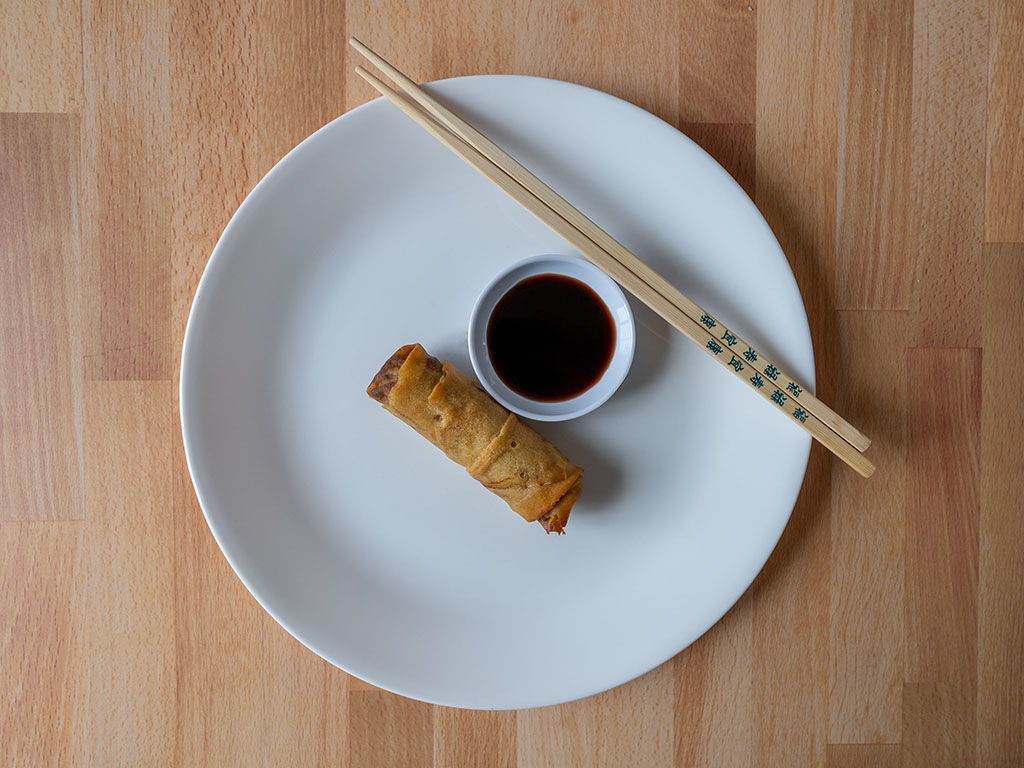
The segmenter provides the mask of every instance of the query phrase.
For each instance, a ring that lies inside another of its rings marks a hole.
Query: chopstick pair
[[[394,81],[403,91],[396,91],[359,65],[355,72],[424,129],[580,251],[588,259],[775,406],[799,424],[817,440],[865,478],[872,475],[876,467],[860,453],[870,445],[870,440],[723,324],[692,301],[467,122],[447,108],[399,70],[355,38],[349,40],[350,45]]]

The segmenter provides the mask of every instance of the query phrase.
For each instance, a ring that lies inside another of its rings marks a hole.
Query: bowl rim
[[[492,278],[478,295],[469,318],[468,344],[471,363],[478,380],[487,392],[504,407],[518,415],[540,421],[552,422],[571,420],[591,412],[607,402],[618,389],[629,373],[635,352],[635,320],[628,300],[618,284],[600,268],[584,258],[562,254],[537,254],[512,263]],[[486,327],[497,303],[510,289],[525,279],[544,274],[560,274],[579,280],[595,292],[612,316],[616,332],[615,347],[610,361],[599,379],[590,387],[575,397],[560,401],[534,401],[512,390],[499,377],[492,364],[487,350]]]

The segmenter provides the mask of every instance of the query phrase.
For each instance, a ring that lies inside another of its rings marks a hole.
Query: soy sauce
[[[487,329],[487,343],[490,360],[500,379],[516,393],[536,401],[554,402],[568,400],[583,393],[599,380],[610,363],[615,348],[616,336],[614,321],[605,304],[591,288],[574,278],[553,274],[543,274],[521,280],[499,300],[491,314]]]

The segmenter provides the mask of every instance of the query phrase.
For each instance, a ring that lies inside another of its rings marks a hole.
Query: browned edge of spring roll
[[[384,364],[367,387],[367,394],[432,442],[496,495],[501,496],[512,509],[529,521],[537,520],[547,532],[562,533],[570,512],[582,489],[581,470],[569,461],[550,443],[491,398],[485,391],[449,363],[443,363],[428,355],[418,343],[400,347]],[[412,366],[402,373],[407,363]]]

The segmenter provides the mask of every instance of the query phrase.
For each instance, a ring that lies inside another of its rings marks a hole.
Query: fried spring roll
[[[582,489],[582,470],[564,457],[557,448],[503,407],[455,367],[429,356],[420,344],[404,345],[384,364],[367,389],[368,394],[434,444],[453,460],[466,468],[471,476],[508,503],[510,507],[527,521],[539,521],[547,532],[562,533],[570,512]]]

